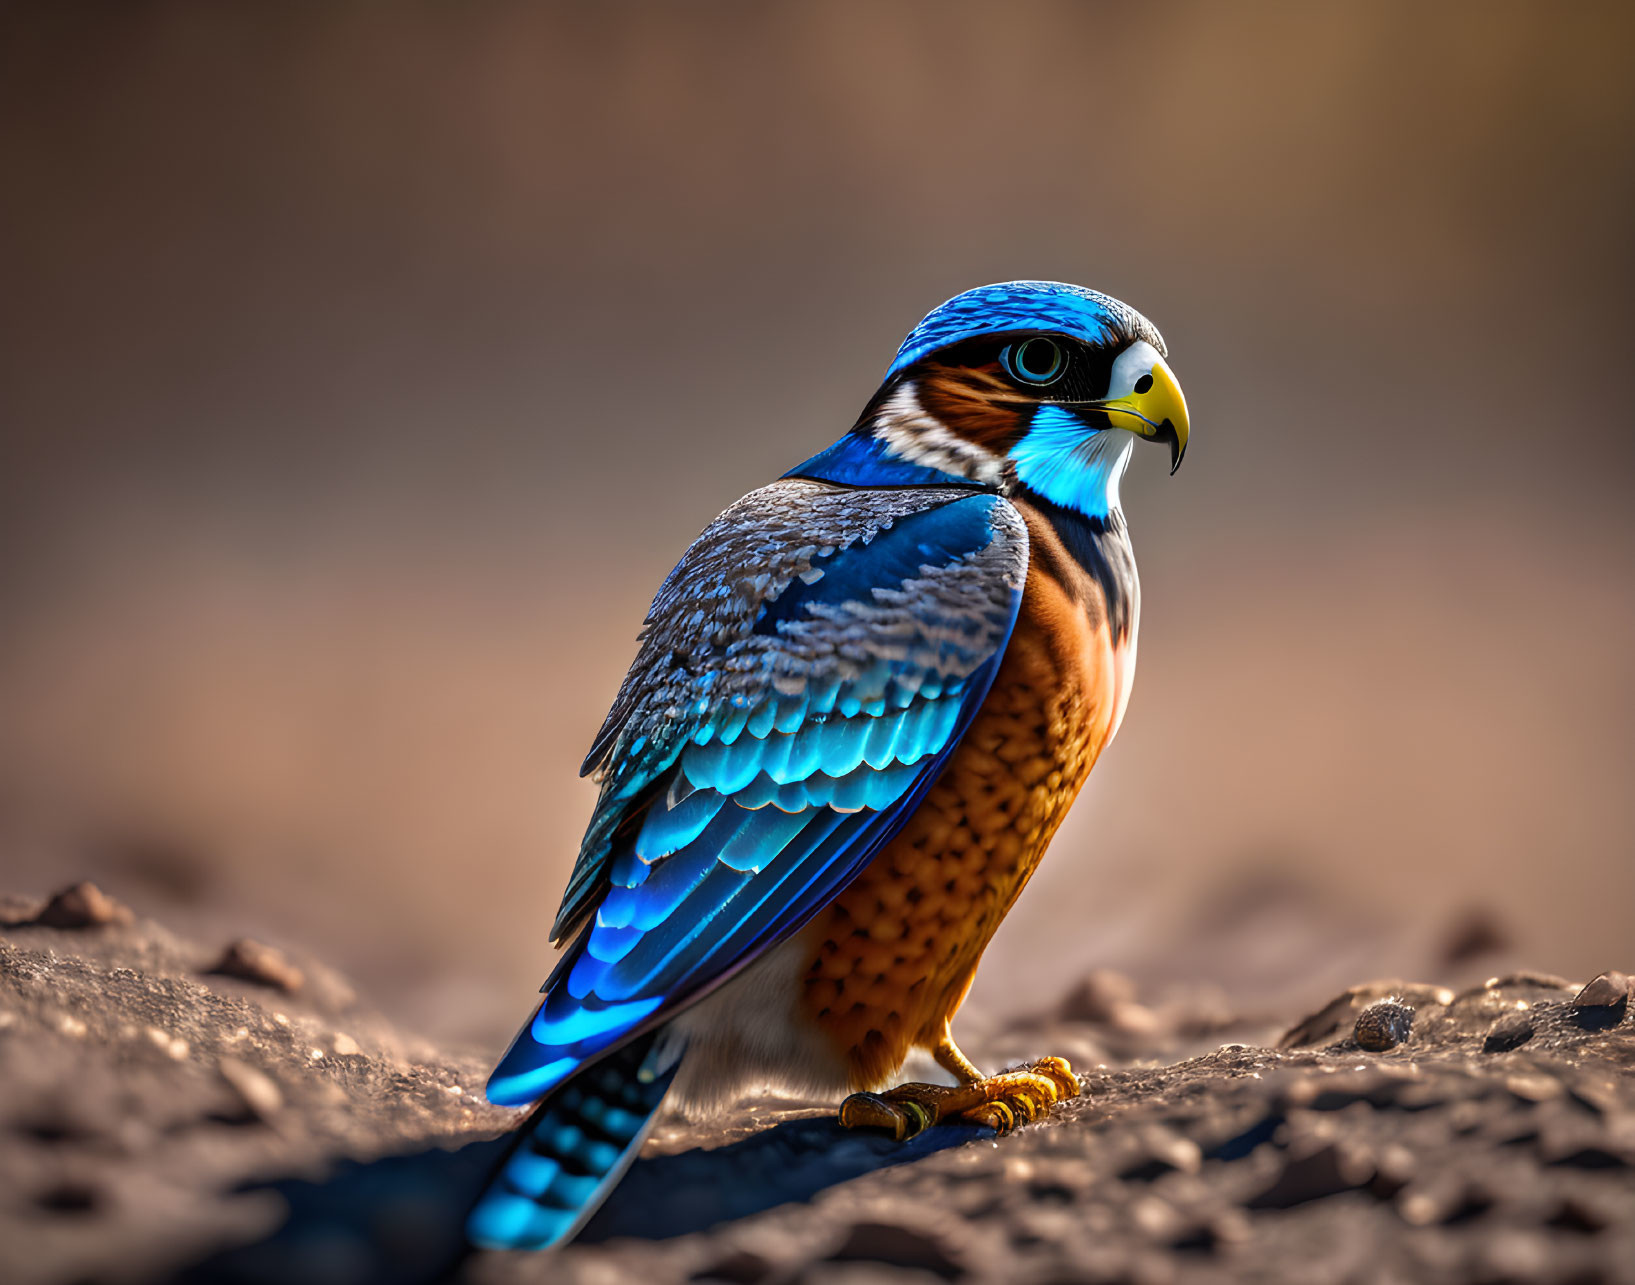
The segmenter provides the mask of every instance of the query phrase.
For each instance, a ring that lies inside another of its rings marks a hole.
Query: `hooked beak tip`
[[[1186,444],[1181,438],[1172,421],[1166,417],[1154,435],[1155,440],[1167,443],[1170,449],[1172,463],[1170,471],[1172,477],[1178,469],[1186,452]]]

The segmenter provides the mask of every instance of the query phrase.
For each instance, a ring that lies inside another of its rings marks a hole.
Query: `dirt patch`
[[[1218,1003],[1145,1005],[1124,981],[1102,974],[1073,989],[1058,1010],[989,1033],[981,1050],[991,1061],[1048,1051],[1076,1058],[1086,1093],[1047,1121],[1000,1140],[968,1130],[937,1128],[906,1146],[840,1131],[824,1108],[759,1098],[724,1125],[669,1121],[580,1242],[555,1256],[458,1255],[458,1215],[494,1160],[494,1140],[514,1116],[482,1101],[487,1054],[434,1048],[373,1015],[321,961],[292,955],[259,981],[218,972],[227,943],[187,943],[153,922],[100,912],[79,928],[39,923],[41,904],[13,897],[0,905],[0,1279],[21,1284],[79,1281],[590,1282],[1113,1281],[1635,1281],[1635,1031],[1627,978],[1611,972],[1584,988],[1545,974],[1513,974],[1461,992],[1397,981],[1358,986],[1278,1034],[1237,1020]]]

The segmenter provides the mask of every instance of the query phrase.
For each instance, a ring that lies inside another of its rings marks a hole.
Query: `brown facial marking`
[[[997,362],[975,367],[931,365],[917,381],[918,398],[924,411],[963,437],[997,454],[1004,454],[1021,433],[1025,415],[1033,404],[1002,377]]]

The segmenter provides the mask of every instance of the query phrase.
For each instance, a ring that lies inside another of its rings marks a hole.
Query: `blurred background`
[[[147,914],[309,948],[350,972],[368,998],[431,1033],[498,1044],[525,1013],[553,955],[544,938],[594,794],[575,772],[630,657],[647,600],[683,548],[713,514],[847,429],[908,328],[936,302],[976,283],[1034,275],[1089,284],[1128,300],[1160,324],[1193,411],[1194,444],[1177,477],[1140,452],[1125,490],[1145,588],[1140,674],[1126,725],[992,951],[970,1006],[979,1014],[1040,1001],[1094,965],[1127,970],[1145,987],[1209,976],[1243,1001],[1383,973],[1449,974],[1506,954],[1573,977],[1629,964],[1635,884],[1635,589],[1629,293],[1635,274],[1635,11],[1623,4],[853,4],[9,6],[0,17],[0,854],[5,890],[41,892],[88,875]]]

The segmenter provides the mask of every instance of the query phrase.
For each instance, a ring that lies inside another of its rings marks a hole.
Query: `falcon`
[[[1060,1057],[986,1076],[961,1052],[950,1029],[989,940],[1022,891],[1125,711],[1134,674],[1140,593],[1119,487],[1137,439],[1167,446],[1173,473],[1188,446],[1188,413],[1158,330],[1133,308],[1096,291],[1059,282],[1017,281],[969,290],[938,307],[911,330],[855,425],[838,441],[717,516],[683,555],[652,601],[635,659],[583,764],[601,789],[551,934],[562,950],[537,1006],[488,1081],[490,1101],[533,1108],[468,1219],[468,1236],[478,1247],[542,1249],[573,1236],[621,1178],[664,1101],[692,1111],[723,1107],[754,1087],[841,1099],[840,1123],[908,1137],[937,1122],[958,1121],[1007,1131],[1079,1092],[1078,1079]],[[926,1049],[955,1084],[892,1086],[912,1050]]]

